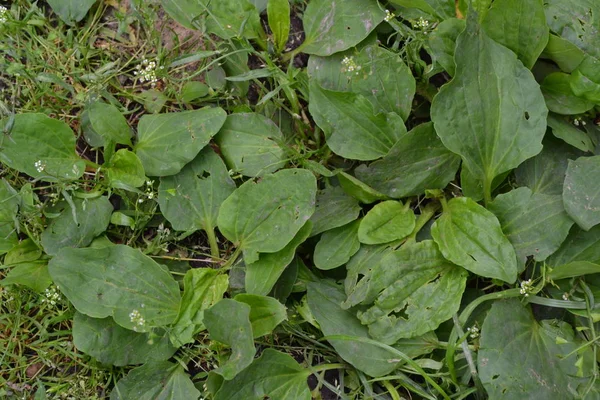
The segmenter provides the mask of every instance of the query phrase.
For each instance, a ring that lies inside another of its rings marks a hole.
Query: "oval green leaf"
[[[447,204],[441,217],[436,220],[431,229],[431,234],[446,259],[480,276],[499,279],[509,283],[514,283],[517,277],[517,264],[515,250],[502,231],[500,224],[496,216],[469,198],[452,198]]]
[[[102,248],[86,248],[82,249],[64,248],[49,262],[49,272],[55,283],[79,312],[94,318],[103,318],[112,316],[117,323],[125,328],[144,332],[153,327],[165,326],[173,322],[178,315],[180,304],[180,293],[178,283],[161,266],[138,250],[124,245],[114,245]],[[131,317],[132,313],[139,314],[145,323],[138,318]]]
[[[378,204],[369,211],[361,221],[358,232],[358,238],[361,243],[375,245],[402,239],[410,234],[414,230],[416,218],[413,211],[410,207],[410,203],[402,204],[401,202],[390,200]]]
[[[314,212],[316,192],[316,180],[313,174],[306,170],[300,169],[289,169],[268,175],[257,181],[251,180],[244,183],[229,196],[223,203],[219,211],[218,220],[218,226],[222,234],[237,246],[242,248],[245,252],[246,261],[250,263],[257,260],[259,252],[272,253],[283,249],[294,237],[310,218]]]
[[[274,172],[284,166],[286,157],[284,150],[279,145],[284,139],[280,130],[274,122],[262,115],[255,113],[238,113],[229,115],[215,139],[229,168],[246,176],[255,177]]]
[[[136,153],[140,159],[148,176],[166,176],[178,173],[184,165],[193,160],[222,126],[226,118],[226,113],[223,109],[216,107],[190,111],[153,115],[144,115],[140,120],[138,126],[138,141],[135,147]]]
[[[220,207],[223,202],[235,189],[235,184],[231,178],[223,161],[208,145],[196,158],[175,175],[161,178],[158,193],[158,202],[164,216],[172,225],[175,230],[182,231],[193,231],[201,229],[211,231],[215,228]]]
[[[76,312],[73,318],[73,342],[77,349],[95,358],[102,363],[117,366],[142,364],[148,362],[163,361],[169,359],[177,349],[170,344],[168,336],[164,330],[158,330],[152,333],[139,333],[124,328],[115,323],[111,317],[100,319],[92,318],[80,313]]]
[[[0,161],[8,166],[35,178],[47,181],[53,181],[65,179],[72,180],[80,178],[85,170],[85,162],[78,157],[75,150],[76,142],[76,136],[68,125],[61,121],[50,118],[43,114],[27,113],[14,115],[14,123],[8,134],[0,142]],[[5,129],[8,119],[0,120],[0,132]]]
[[[396,113],[386,113],[374,114],[372,105],[366,97],[354,93],[342,92],[335,92],[322,88],[312,81],[310,88],[309,110],[316,123],[325,133],[327,144],[333,152],[343,157],[358,160],[374,160],[382,157],[387,154],[392,147],[406,131],[402,118]]]
[[[484,187],[490,191],[492,181],[497,175],[514,168],[527,159],[536,155],[542,150],[541,142],[546,129],[547,110],[540,88],[530,71],[520,62],[512,51],[495,42],[486,35],[478,24],[474,13],[470,13],[465,31],[458,37],[455,57],[456,73],[454,79],[443,87],[433,100],[431,114],[437,134],[448,149],[460,155],[474,177],[484,182]]]
[[[307,5],[303,18],[303,24],[306,37],[302,46],[304,53],[326,56],[345,50],[356,45],[368,36],[384,19],[385,13],[376,1],[350,0],[313,0]]]
[[[357,220],[347,225],[330,230],[324,233],[315,247],[313,259],[316,267],[322,270],[328,270],[336,268],[346,263],[360,248],[360,244],[358,236],[358,232],[361,221]]]
[[[594,185],[590,186],[590,183],[600,181],[600,156],[594,156],[592,157],[581,157],[574,161],[570,160],[568,166],[564,182],[563,191],[563,199],[565,208],[570,217],[584,230],[589,230],[600,222],[600,193]]]

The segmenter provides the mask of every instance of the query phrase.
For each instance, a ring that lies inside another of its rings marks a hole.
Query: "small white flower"
[[[42,299],[42,303],[45,303],[54,306],[61,300],[61,296],[59,292],[58,291],[58,287],[54,286],[47,288],[44,293],[45,297],[45,298]]]
[[[362,68],[361,66],[356,63],[352,57],[345,56],[342,61],[342,71],[345,72],[355,73],[358,76],[359,72]]]
[[[0,23],[4,23],[7,22],[8,18],[8,10],[6,7],[2,6],[0,6]]]
[[[523,281],[521,282],[520,287],[520,294],[524,295],[526,297],[530,296],[529,295],[533,290],[533,284],[531,279],[527,279],[529,280]]]
[[[471,339],[475,339],[479,337],[480,336],[480,332],[479,328],[475,325],[474,326],[467,328],[467,330]]]
[[[385,21],[388,22],[394,18],[395,18],[395,14],[386,9],[385,12],[386,12],[386,16],[384,18]]]
[[[154,61],[150,61],[147,59],[145,59],[136,67],[137,71],[134,71],[134,75],[139,77],[140,82],[142,83],[146,82],[150,83],[153,88],[158,81],[157,75],[156,74],[156,70],[163,70],[164,67],[157,68],[157,63]]]
[[[145,324],[145,320],[137,309],[135,309],[129,314],[130,320],[134,325],[135,323],[134,329],[136,332],[138,328],[143,328]]]
[[[44,161],[40,160],[39,160],[34,163],[34,166],[39,173],[43,172],[46,167],[46,163]]]
[[[569,297],[569,293],[568,292],[564,292],[566,293],[563,293],[562,298],[563,300],[568,301]]]
[[[430,22],[422,17],[421,16],[418,20],[413,22],[413,27],[415,27],[423,30],[429,27]]]

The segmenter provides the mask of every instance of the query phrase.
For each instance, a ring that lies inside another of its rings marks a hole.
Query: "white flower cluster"
[[[4,23],[7,22],[8,18],[8,10],[6,7],[2,6],[0,6],[0,23]]]
[[[468,326],[467,330],[471,339],[475,339],[479,337],[480,335],[480,331],[478,327],[474,325],[475,326],[469,327]]]
[[[395,14],[386,9],[385,11],[386,15],[384,18],[385,21],[388,22],[394,18],[395,18]]]
[[[523,296],[528,297],[531,292],[532,294],[533,290],[533,283],[531,279],[527,279],[529,280],[522,281],[520,285],[520,294],[525,295]]]
[[[155,197],[155,194],[153,190],[154,180],[147,180],[146,183],[146,190],[145,190],[147,198],[151,200],[152,199]],[[138,200],[138,203],[142,203],[144,202],[144,198],[142,197],[141,196]]]
[[[585,121],[580,117],[578,117],[573,120],[573,124],[576,126],[584,126],[586,125],[586,121]]]
[[[157,63],[154,61],[149,61],[148,59],[144,59],[137,67],[137,71],[134,72],[134,75],[139,77],[141,83],[147,82],[151,84],[152,87],[154,87],[158,81],[158,78],[156,74],[157,67]],[[157,69],[161,70],[164,69],[164,65]]]
[[[52,306],[54,306],[61,300],[61,296],[57,289],[58,288],[54,286],[50,286],[52,287],[46,289],[44,294],[45,298],[42,299],[42,303],[46,303]]]
[[[423,30],[429,27],[430,22],[422,17],[419,18],[419,19],[413,22],[413,27],[421,29],[423,29]]]
[[[39,160],[34,163],[34,166],[39,173],[43,172],[46,167],[46,163],[44,161],[40,160]]]
[[[342,71],[351,73],[355,73],[358,76],[359,72],[362,68],[361,66],[356,64],[356,63],[352,57],[345,56],[342,61],[342,67],[343,65]]]
[[[137,331],[138,328],[142,328],[145,324],[145,320],[137,309],[135,309],[129,314],[130,320],[130,321],[136,325],[135,327],[134,325],[134,331]]]

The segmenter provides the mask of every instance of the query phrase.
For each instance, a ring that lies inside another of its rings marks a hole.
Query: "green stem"
[[[221,270],[225,271],[231,268],[231,267],[237,260],[242,252],[242,251],[241,247],[237,247],[232,255],[222,267]]]
[[[345,369],[348,367],[344,364],[340,363],[332,363],[330,364],[323,364],[315,366],[310,368],[310,372],[314,374],[325,371],[330,370],[334,370]]]
[[[492,199],[491,193],[492,179],[490,179],[486,174],[486,176],[483,182],[484,199],[484,203],[486,207],[491,203]]]
[[[212,258],[217,259],[221,258],[220,257],[219,247],[214,229],[206,226],[205,231],[207,235],[210,247],[211,253]]]
[[[382,381],[383,386],[385,387],[392,398],[392,400],[401,400],[401,398],[399,394],[393,385],[387,380],[383,380],[385,381]]]

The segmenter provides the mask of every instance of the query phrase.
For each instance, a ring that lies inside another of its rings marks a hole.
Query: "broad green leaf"
[[[548,75],[544,80],[541,87],[548,109],[553,112],[566,115],[578,114],[583,113],[593,108],[594,103],[576,96],[570,86],[570,75],[560,72],[556,72]]]
[[[403,135],[384,158],[369,165],[361,165],[355,171],[357,178],[376,190],[393,198],[400,198],[422,194],[428,189],[442,189],[454,178],[460,163],[460,158],[446,148],[436,135],[433,124],[427,123],[416,127],[409,132]]]
[[[515,250],[502,231],[500,224],[496,216],[469,198],[462,197],[452,199],[448,202],[441,217],[436,220],[431,229],[431,233],[441,252],[446,259],[480,276],[502,280],[508,283],[514,283],[517,276],[517,263]]]
[[[441,20],[445,20],[454,16],[455,16],[455,2],[452,0],[390,0],[391,3],[410,8],[414,7],[430,15],[438,18]]]
[[[97,101],[88,106],[87,113],[91,126],[96,133],[103,138],[105,143],[112,142],[131,146],[131,130],[125,118],[118,109],[114,105]]]
[[[187,103],[189,103],[199,98],[206,97],[209,93],[209,87],[205,83],[197,81],[188,81],[183,87],[181,92],[182,100]]]
[[[314,236],[325,231],[345,225],[357,219],[360,213],[361,208],[357,201],[351,197],[345,194],[344,190],[339,187],[329,187],[322,190],[317,193],[315,211],[310,220],[312,223],[312,229],[311,236]]]
[[[145,183],[146,179],[144,168],[140,160],[136,154],[129,150],[125,149],[120,149],[111,157],[110,161],[105,168],[110,185],[115,188],[138,187],[142,186]]]
[[[290,30],[290,5],[288,0],[268,0],[267,7],[267,11],[269,27],[273,34],[273,41],[277,52],[281,53],[284,49],[287,42]]]
[[[205,6],[202,1],[194,0],[161,0],[161,4],[164,10],[175,20],[180,24],[189,29],[198,29],[197,18],[205,12]]]
[[[488,189],[493,179],[500,174],[517,167],[522,162],[540,152],[542,148],[541,142],[546,129],[547,111],[541,91],[532,74],[517,58],[513,52],[490,39],[477,23],[475,14],[470,12],[465,31],[458,37],[455,57],[456,65],[456,75],[450,83],[444,85],[433,101],[431,115],[437,133],[446,147],[461,156],[467,167],[477,179],[484,181]]]
[[[330,55],[347,49],[356,45],[368,36],[385,17],[385,13],[376,1],[370,0],[313,0],[307,5],[303,18],[303,24],[306,37],[302,46],[305,53],[323,56]]]
[[[596,226],[587,231],[582,229],[575,225],[571,230],[568,236],[559,249],[546,260],[547,264],[552,267],[556,267],[579,262],[587,262],[600,264],[600,226]]]
[[[59,16],[61,20],[69,25],[74,25],[84,19],[89,10],[97,0],[48,0],[48,4],[51,6],[53,11]]]
[[[477,360],[479,373],[483,384],[491,399],[509,399],[526,398],[534,400],[561,399],[569,399],[574,398],[570,389],[577,386],[575,379],[571,377],[576,375],[575,356],[563,357],[578,348],[574,342],[572,328],[563,321],[544,321],[540,324],[535,319],[528,306],[524,306],[516,299],[495,302],[483,323]],[[561,338],[564,344],[557,344],[557,338]]]
[[[462,268],[452,265],[445,260],[433,241],[429,240],[405,245],[398,250],[385,255],[356,286],[343,306],[347,307],[359,304],[355,301],[363,298],[360,303],[365,306],[364,311],[358,311],[358,317],[363,325],[368,325],[370,337],[387,344],[396,343],[399,339],[414,337],[436,329],[443,322],[451,318],[458,310],[465,287],[467,274]]]
[[[563,184],[568,164],[568,159],[577,159],[582,153],[560,140],[548,135],[544,140],[543,144],[544,148],[537,156],[526,161],[515,170],[516,181],[519,186],[527,186],[535,193],[540,193],[550,195],[562,195],[563,189]]]
[[[366,97],[354,93],[336,92],[321,88],[314,81],[310,86],[309,110],[315,121],[325,133],[327,144],[334,153],[346,158],[361,160],[373,160],[385,156],[406,130],[402,118],[396,113],[386,113],[374,114],[372,105]]]
[[[456,71],[456,67],[454,59],[456,43],[458,37],[462,31],[464,31],[466,24],[464,20],[456,18],[449,18],[449,19],[442,21],[431,33],[428,41],[431,54],[434,61],[438,62],[450,76],[454,76]]]
[[[201,17],[204,19],[206,28],[209,32],[217,35],[224,39],[230,39],[238,36],[242,36],[248,38],[257,38],[262,30],[260,26],[259,16],[258,12],[252,3],[246,0],[222,0],[218,1],[198,0],[161,0],[161,4],[165,10],[171,17],[184,26],[189,29],[198,29],[202,24],[198,23]]]
[[[230,380],[252,363],[256,350],[254,346],[252,327],[250,320],[251,306],[231,299],[223,299],[204,312],[204,322],[210,334],[211,339],[230,346],[232,353],[228,361],[213,371],[223,376],[226,380]]]
[[[238,113],[229,115],[215,139],[229,168],[246,176],[253,177],[260,176],[276,171],[285,165],[286,154],[280,146],[284,139],[280,130],[274,122],[262,115],[255,113]]]
[[[143,90],[139,95],[146,110],[147,111],[152,114],[158,114],[163,108],[169,99],[163,92],[156,89]]]
[[[369,245],[361,244],[359,251],[353,255],[346,265],[347,274],[344,283],[344,290],[349,298],[341,305],[344,309],[361,303],[366,298],[367,292],[364,283],[357,290],[358,279],[362,279],[366,276],[370,276],[371,270],[376,267],[384,256],[392,252],[392,248],[385,245]]]
[[[285,304],[288,298],[294,290],[294,287],[298,278],[298,273],[300,265],[302,262],[297,255],[292,261],[285,269],[280,276],[273,288],[270,295],[277,299],[283,304]]]
[[[158,193],[158,202],[164,216],[172,225],[175,230],[182,231],[193,231],[201,229],[208,231],[214,230],[221,205],[225,200],[235,189],[235,184],[229,175],[226,167],[222,160],[208,145],[196,158],[175,175],[161,178]]]
[[[561,265],[551,269],[547,276],[549,279],[556,280],[600,273],[600,264],[586,261],[575,261],[570,263]]]
[[[368,328],[360,323],[355,314],[355,310],[343,310],[340,305],[345,299],[344,291],[339,287],[323,280],[316,282],[309,282],[308,287],[308,304],[312,313],[319,324],[324,336],[342,335],[360,338],[369,338]],[[358,369],[373,377],[384,376],[396,369],[401,362],[395,354],[377,346],[356,341],[346,340],[328,340],[342,358]],[[431,351],[431,346],[424,343],[406,343],[400,340],[394,347],[413,358]]]
[[[562,71],[569,73],[576,69],[583,60],[584,56],[584,52],[568,40],[550,33],[549,40],[542,54],[542,57],[551,59],[553,61],[559,66]]]
[[[312,223],[308,220],[290,242],[280,251],[273,253],[261,253],[258,260],[252,263],[246,265],[245,278],[245,289],[247,293],[259,295],[268,295],[286,268],[292,261],[295,255],[297,247],[301,245],[308,237],[312,229]]]
[[[336,268],[346,263],[360,248],[360,244],[358,236],[358,232],[361,221],[357,220],[346,225],[327,231],[321,237],[315,248],[313,259],[316,267],[322,270],[328,270]]]
[[[403,204],[398,201],[390,200],[378,204],[370,210],[361,221],[358,231],[358,238],[361,243],[368,244],[377,244],[386,243],[405,238],[414,230],[416,218],[413,211],[410,207],[410,203]]]
[[[368,204],[381,200],[386,200],[388,197],[372,188],[353,176],[342,171],[340,171],[337,175],[340,185],[346,193],[356,199],[361,203]]]
[[[117,386],[111,391],[110,400],[195,400],[199,398],[200,393],[195,387],[189,376],[185,372],[183,367],[178,363],[172,363],[168,361],[162,361],[149,363],[131,370],[127,376],[118,381]]]
[[[551,30],[559,36],[575,45],[585,53],[600,59],[600,37],[597,32],[600,28],[600,7],[595,0],[545,0],[545,11],[548,24]]]
[[[558,249],[566,238],[573,223],[565,211],[561,195],[549,195],[538,193],[533,193],[529,188],[521,187],[504,194],[498,195],[489,206],[489,210],[497,216],[503,231],[515,249],[519,261],[523,266],[527,257],[532,256],[537,261],[543,261]]]
[[[100,319],[92,318],[76,311],[73,320],[73,342],[77,349],[95,358],[102,363],[111,365],[120,366],[140,364],[150,362],[167,360],[175,353],[176,348],[172,346],[165,331],[161,330],[150,333],[139,333],[124,328],[115,323],[111,317]]]
[[[415,80],[409,67],[404,63],[399,55],[376,45],[364,47],[356,57],[356,62],[361,68],[359,75],[350,74],[350,84],[353,92],[364,95],[373,105],[375,113],[385,113],[394,112],[401,116],[403,120],[407,119],[410,113],[416,86]]]
[[[85,170],[85,162],[78,157],[75,151],[76,137],[70,127],[64,122],[50,118],[43,114],[31,113],[14,115],[14,123],[8,135],[4,135],[0,143],[0,161],[8,166],[35,178],[47,181],[53,181],[65,179],[72,180],[80,178]],[[8,119],[0,120],[0,131],[5,129]]]
[[[46,229],[41,233],[41,243],[46,253],[50,255],[56,255],[59,250],[66,247],[85,247],[89,245],[94,238],[104,232],[109,224],[113,209],[112,205],[106,196],[102,196],[97,198],[81,200],[82,199],[74,199],[76,220],[75,221],[71,207],[67,205],[60,216],[52,221]]]
[[[313,174],[306,170],[300,169],[287,169],[268,175],[257,181],[251,180],[244,183],[229,196],[222,204],[218,217],[218,227],[222,234],[236,245],[244,250],[244,256],[248,264],[258,260],[258,252],[272,253],[282,250],[294,237],[310,218],[315,209],[316,185],[316,180]]]
[[[234,299],[239,302],[247,304],[251,307],[249,318],[252,326],[252,330],[254,338],[258,338],[271,333],[278,324],[287,319],[286,307],[274,298],[265,296],[250,294],[237,294]]]
[[[588,134],[584,131],[579,129],[570,122],[567,117],[565,117],[552,113],[549,114],[547,122],[554,136],[564,141],[570,145],[582,151],[593,152],[595,148],[594,143]]]
[[[52,279],[49,274],[47,261],[29,261],[16,264],[8,273],[4,279],[0,280],[0,286],[5,286],[15,284],[23,285],[28,287],[37,292],[42,292],[51,285]]]
[[[226,117],[225,111],[220,108],[206,108],[197,110],[154,115],[143,115],[138,125],[138,141],[135,147],[136,153],[142,162],[147,175],[152,176],[166,176],[178,173],[184,165],[193,160],[219,130],[225,121]]]
[[[405,65],[400,56],[381,47],[369,37],[368,44],[361,43],[360,49],[356,52],[351,50],[328,57],[310,56],[308,69],[310,79],[316,81],[321,88],[335,91],[352,92],[366,97],[372,104],[375,113],[383,113],[394,112],[399,114],[405,121],[410,113],[415,90],[415,80],[409,68]],[[351,59],[359,70],[350,71],[344,63],[345,58]]]
[[[261,356],[255,360],[251,365],[229,382],[225,383],[215,395],[215,400],[232,400],[236,399],[253,400],[273,399],[308,400],[312,398],[307,382],[310,372],[304,369],[289,355],[270,349],[265,349]]]
[[[49,272],[54,282],[79,312],[94,318],[103,318],[112,316],[117,323],[125,328],[142,332],[148,331],[150,328],[164,326],[173,322],[178,315],[181,299],[178,285],[171,275],[153,260],[136,249],[123,245],[113,245],[105,248],[64,248],[49,262]],[[143,320],[131,316],[132,313],[140,315]]]
[[[5,255],[3,264],[8,266],[13,265],[20,263],[35,261],[39,259],[42,255],[42,251],[34,241],[30,239],[25,239],[16,245],[9,251]],[[1,188],[2,184],[0,184],[0,191],[2,190]],[[3,208],[6,204],[2,204]]]
[[[6,180],[4,178],[0,180],[0,255],[1,255],[11,250],[14,246],[18,245],[19,241],[17,236],[16,225],[16,219],[19,207],[20,200],[18,195]],[[9,264],[5,257],[5,264]]]
[[[249,39],[258,38],[265,35],[260,21],[259,13],[253,4],[247,0],[221,0],[217,1],[199,0],[202,3],[206,4],[208,14],[206,18],[206,30],[224,39],[230,39],[238,37]]]
[[[581,157],[574,161],[569,160],[563,188],[563,199],[565,208],[570,217],[584,230],[588,230],[600,222],[600,193],[591,183],[600,181],[600,156],[592,157]]]
[[[595,103],[600,103],[600,58],[590,56],[586,56],[582,62],[572,74],[571,76],[570,85],[574,94],[582,98]]]
[[[180,347],[195,340],[193,336],[205,328],[203,323],[204,311],[222,299],[224,294],[228,287],[228,278],[226,274],[221,274],[216,270],[208,268],[195,268],[187,271],[183,280],[184,290],[178,315],[170,331],[170,337],[171,341],[175,346]]]
[[[489,37],[515,52],[519,58],[527,68],[531,69],[548,42],[549,29],[546,23],[543,0],[494,0],[482,21],[482,26]]]

